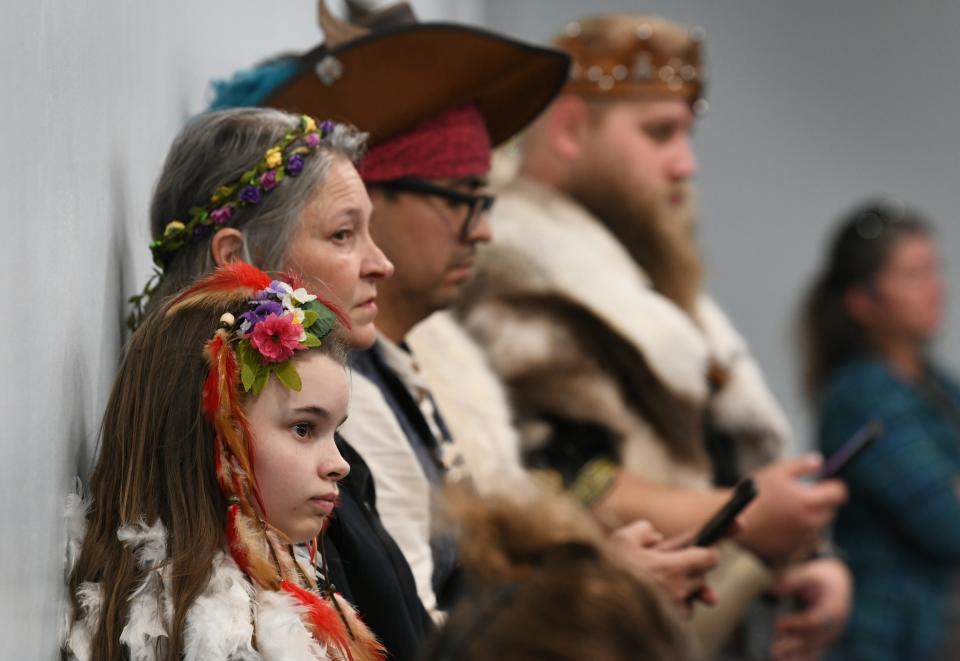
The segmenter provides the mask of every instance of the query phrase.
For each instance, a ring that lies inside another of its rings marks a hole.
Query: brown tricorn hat
[[[297,58],[298,71],[264,100],[263,105],[350,123],[369,133],[371,144],[377,144],[451,108],[473,102],[483,117],[494,145],[502,143],[527,125],[552,100],[566,82],[571,59],[562,51],[530,45],[481,29],[454,24],[417,22],[409,8],[393,7],[370,19],[371,29],[334,19],[320,0],[320,21],[327,41]]]
[[[553,43],[570,54],[573,59],[570,80],[564,91],[588,98],[676,98],[685,100],[696,109],[704,91],[705,77],[702,54],[703,30],[696,28],[689,30],[677,24],[652,16],[621,14],[607,14],[588,17],[567,24],[563,32],[554,38]]]

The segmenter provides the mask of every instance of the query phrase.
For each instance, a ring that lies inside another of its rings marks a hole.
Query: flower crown
[[[164,270],[177,252],[196,239],[206,238],[226,226],[237,209],[259,204],[265,195],[275,188],[287,177],[298,177],[304,166],[304,157],[314,153],[323,141],[331,135],[337,125],[329,119],[318,123],[310,116],[302,115],[299,128],[285,133],[283,140],[266,151],[263,159],[246,171],[235,181],[219,186],[210,197],[206,205],[191,208],[188,212],[189,220],[173,219],[165,227],[162,237],[150,243],[150,248],[156,268],[140,294],[130,297],[129,301],[133,307],[127,319],[127,326],[134,331],[143,318],[145,303],[161,284]]]
[[[299,391],[303,385],[291,359],[296,351],[319,347],[322,339],[332,331],[338,319],[335,313],[302,287],[295,289],[286,282],[274,280],[270,285],[256,293],[248,303],[248,309],[237,318],[232,313],[225,313],[220,319],[239,339],[236,344],[235,351],[240,367],[240,381],[245,391],[260,394],[271,374],[275,374],[281,383],[292,390]]]

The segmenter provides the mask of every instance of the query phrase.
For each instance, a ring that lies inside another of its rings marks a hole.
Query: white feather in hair
[[[121,543],[125,544],[134,554],[139,569],[153,569],[166,559],[167,552],[165,527],[159,519],[152,525],[148,526],[142,518],[135,524],[121,527],[117,532],[117,536]]]

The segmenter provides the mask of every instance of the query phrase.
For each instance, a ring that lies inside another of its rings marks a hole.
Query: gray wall
[[[141,285],[149,270],[146,218],[150,190],[170,140],[186,117],[204,107],[207,80],[281,50],[306,48],[317,41],[313,0],[267,3],[250,0],[150,3],[102,0],[98,3],[5,1],[0,31],[0,66],[4,91],[0,96],[0,210],[3,220],[0,256],[5,284],[4,348],[0,353],[0,414],[5,423],[0,432],[0,516],[0,634],[4,659],[53,658],[56,647],[63,539],[60,508],[74,476],[86,472],[121,343],[122,300]],[[960,5],[883,2],[660,0],[642,7],[707,29],[712,78],[710,115],[701,123],[697,144],[701,165],[703,244],[711,264],[712,288],[747,336],[804,439],[804,411],[795,387],[796,369],[788,333],[797,296],[814,267],[830,218],[858,197],[888,191],[930,213],[941,225],[943,250],[951,257],[960,245],[960,230],[951,216],[957,206],[960,135],[950,122],[960,101],[959,44],[952,34],[960,23]],[[481,22],[515,35],[542,40],[572,17],[592,10],[641,8],[640,3],[557,0],[424,0],[414,3],[423,17]],[[942,342],[943,356],[956,366],[960,360],[955,329]],[[950,328],[957,329],[957,312],[951,311]]]
[[[3,345],[0,354],[0,513],[3,525],[0,544],[0,658],[18,660],[54,658],[57,646],[63,540],[61,514],[63,500],[75,475],[85,473],[120,351],[124,298],[141,286],[149,271],[147,212],[149,195],[169,143],[186,117],[204,107],[207,80],[286,48],[306,49],[319,39],[313,0],[285,1],[283,16],[278,18],[275,4],[245,0],[149,3],[120,0],[20,2],[5,0],[0,28],[0,118],[0,211],[3,229],[0,250],[4,286]]]

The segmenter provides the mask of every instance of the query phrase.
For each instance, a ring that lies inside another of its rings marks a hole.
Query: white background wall
[[[268,3],[246,0],[171,1],[159,4],[105,0],[86,2],[4,0],[0,34],[0,211],[3,231],[0,251],[5,287],[0,379],[0,651],[4,659],[39,659],[55,657],[63,540],[60,506],[74,475],[87,471],[120,346],[124,298],[139,288],[149,270],[146,219],[149,194],[169,142],[185,118],[205,106],[207,81],[281,50],[302,50],[318,42],[313,0]],[[938,223],[948,261],[960,247],[960,230],[953,216],[959,207],[960,133],[954,124],[960,102],[960,44],[953,34],[960,23],[960,5],[930,0],[910,4],[885,0],[686,0],[635,2],[568,0],[424,0],[414,3],[422,17],[478,22],[527,39],[544,40],[573,16],[600,10],[650,11],[707,28],[711,111],[699,128],[697,147],[701,165],[702,234],[713,290],[747,336],[804,441],[808,424],[796,387],[794,348],[789,333],[798,296],[814,269],[832,217],[863,195],[890,192],[928,212]],[[941,348],[947,362],[960,367],[958,312],[953,308]]]

